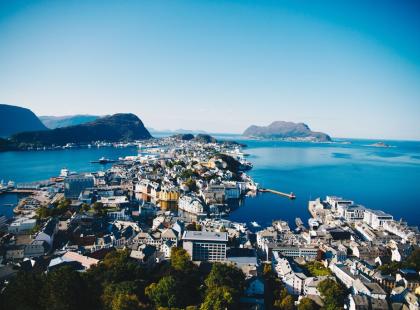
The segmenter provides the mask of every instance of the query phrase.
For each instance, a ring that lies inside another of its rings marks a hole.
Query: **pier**
[[[288,198],[292,200],[296,199],[296,196],[292,192],[288,194],[289,193],[286,193],[271,189],[262,189],[264,188],[257,190],[260,192],[267,192],[282,196]]]
[[[0,191],[0,194],[14,193],[21,194],[32,194],[36,191],[35,190],[27,189],[7,189],[9,190]]]

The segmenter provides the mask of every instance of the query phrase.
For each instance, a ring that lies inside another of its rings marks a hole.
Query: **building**
[[[7,220],[7,219],[5,215],[0,214],[0,231],[3,231],[7,230],[7,224],[6,226]]]
[[[178,203],[178,209],[194,214],[203,214],[204,212],[204,207],[200,201],[196,198],[191,196],[183,196],[179,198]]]
[[[225,199],[236,199],[240,198],[241,192],[241,191],[237,183],[235,182],[226,182],[224,183],[225,189]]]
[[[366,210],[366,208],[360,205],[349,205],[351,206],[346,206],[348,207],[344,209],[344,217],[348,222],[352,222],[361,221],[364,219],[364,213]]]
[[[279,254],[279,252],[273,252],[272,263],[273,268],[276,272],[279,277],[285,285],[285,287],[290,294],[295,295],[301,295],[303,292],[305,281],[307,278],[306,276],[299,267],[295,265],[292,261],[286,258],[282,258]]]
[[[377,229],[383,227],[383,224],[388,221],[392,221],[393,220],[393,216],[386,213],[380,210],[374,210],[366,209],[364,213],[363,223],[364,222],[366,223],[374,229]]]
[[[35,238],[35,240],[40,241],[44,241],[49,244],[50,248],[53,244],[54,238],[56,234],[58,231],[58,220],[54,218],[50,218],[46,223],[42,229],[38,232]]]
[[[326,196],[326,201],[331,207],[332,211],[337,211],[339,206],[342,207],[346,207],[351,205],[355,203],[354,202],[350,200],[343,199],[342,197],[330,196]]]
[[[206,189],[202,191],[202,196],[206,204],[212,204],[223,203],[225,200],[225,187],[226,186],[222,185],[211,184]]]
[[[8,230],[9,233],[16,234],[21,234],[30,232],[36,225],[36,219],[31,219],[22,217],[17,219],[9,225]]]
[[[290,246],[287,246],[283,247],[277,247],[273,249],[273,253],[275,251],[285,257],[297,258],[298,257],[304,257],[308,259],[314,259],[317,257],[319,249],[316,247],[306,247]]]
[[[94,185],[94,179],[92,176],[78,175],[73,175],[66,177],[64,180],[64,194],[65,198],[74,199],[78,199],[80,195],[84,190],[88,188],[92,188]]]
[[[193,261],[208,261],[212,262],[217,261],[226,261],[226,248],[228,240],[227,232],[217,232],[195,231],[185,231],[182,238],[183,240],[183,248],[188,252],[191,257]]]

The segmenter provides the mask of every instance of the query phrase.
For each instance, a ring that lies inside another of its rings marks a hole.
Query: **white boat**
[[[254,227],[261,227],[256,221],[252,221],[254,222],[251,222],[251,225]]]

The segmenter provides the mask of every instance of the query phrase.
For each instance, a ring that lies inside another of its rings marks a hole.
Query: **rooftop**
[[[228,241],[228,237],[226,232],[217,232],[197,231],[185,231],[183,236],[183,240],[198,241],[209,241],[226,242]]]

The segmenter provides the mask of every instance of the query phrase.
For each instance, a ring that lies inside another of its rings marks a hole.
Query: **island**
[[[253,125],[249,127],[244,131],[243,136],[251,138],[273,139],[277,140],[298,141],[323,142],[330,142],[331,138],[328,134],[320,132],[315,132],[310,129],[309,126],[303,123],[298,123],[283,121],[276,121],[267,126],[259,126]]]
[[[52,130],[24,132],[13,135],[9,141],[22,150],[33,147],[41,147],[60,146],[70,144],[84,144],[91,143],[95,141],[100,141],[115,142],[124,141],[143,140],[152,138],[151,134],[144,126],[141,120],[136,115],[129,113],[120,113],[100,118],[90,122],[78,125],[58,128]]]

